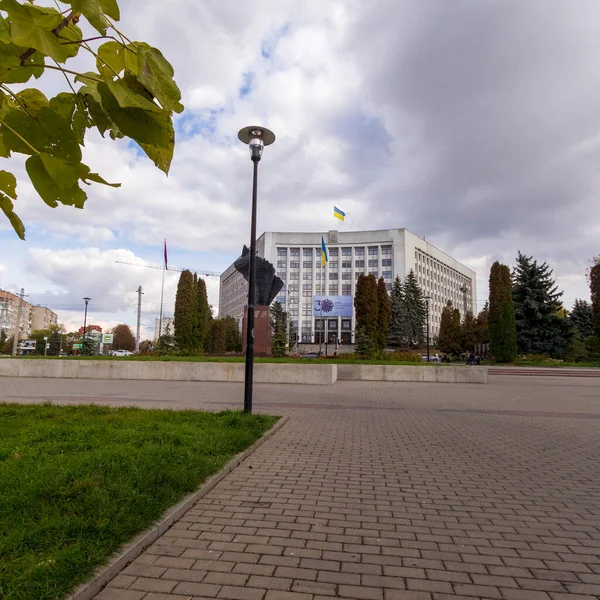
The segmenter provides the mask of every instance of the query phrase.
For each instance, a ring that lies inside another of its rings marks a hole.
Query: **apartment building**
[[[424,294],[430,297],[430,335],[433,339],[439,331],[441,312],[449,299],[464,314],[467,310],[476,311],[476,273],[420,237],[405,229],[389,229],[372,231],[313,233],[266,232],[257,239],[257,253],[271,262],[285,285],[277,298],[286,308],[299,333],[299,341],[305,343],[319,343],[326,330],[328,342],[354,343],[355,316],[324,318],[313,314],[313,296],[354,296],[359,274],[373,274],[376,278],[383,277],[389,291],[396,275],[403,279],[411,269],[416,276]],[[240,318],[247,299],[247,283],[232,265],[220,276],[219,315]],[[321,267],[321,238],[323,234],[330,258],[326,268]]]
[[[26,339],[34,331],[40,329],[45,329],[52,325],[57,324],[57,314],[45,307],[38,306],[34,306],[25,301],[22,302],[20,322],[17,323],[19,308],[19,296],[7,291],[0,290],[0,331],[6,332],[7,337],[12,337],[18,331],[19,339]]]

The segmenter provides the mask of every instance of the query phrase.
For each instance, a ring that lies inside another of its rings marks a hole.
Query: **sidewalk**
[[[586,418],[585,411],[600,414],[600,387],[592,382],[558,390],[531,382],[498,389],[509,377],[492,386],[463,386],[382,384],[337,386],[326,394],[309,386],[288,388],[288,400],[278,400],[270,386],[256,394],[266,402],[261,410],[293,415],[288,423],[227,477],[104,589],[96,600],[198,600],[212,598],[235,600],[324,600],[335,597],[359,600],[442,600],[469,598],[516,600],[594,600],[600,593],[600,430],[598,418]],[[502,411],[516,404],[501,399],[516,394],[523,384],[531,386],[518,404],[526,415]],[[568,413],[555,412],[562,392]]]

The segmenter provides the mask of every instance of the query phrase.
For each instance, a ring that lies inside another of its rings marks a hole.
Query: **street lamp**
[[[85,302],[84,322],[83,329],[83,339],[85,339],[86,335],[87,315],[88,302],[92,299],[88,297],[84,297],[83,299]]]
[[[238,132],[238,139],[249,146],[251,160],[253,164],[253,184],[251,218],[251,230],[248,287],[248,296],[246,340],[245,382],[244,397],[244,412],[252,413],[253,360],[254,352],[254,321],[255,281],[256,228],[258,161],[260,161],[264,147],[272,144],[275,140],[275,134],[262,126],[250,126],[242,129]]]
[[[429,301],[432,299],[431,296],[425,296],[423,300],[426,300],[426,328],[427,358],[427,362],[430,363],[430,333],[429,329],[430,325],[429,320]]]

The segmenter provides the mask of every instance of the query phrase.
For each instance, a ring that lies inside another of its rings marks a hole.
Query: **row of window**
[[[301,255],[306,258],[312,258],[315,254],[320,255],[321,249],[319,248],[303,248],[301,253],[301,248],[277,248],[277,254],[278,258],[288,256],[288,249],[290,257],[300,257]],[[341,249],[341,256],[352,256],[353,247],[345,247],[339,248],[336,247],[328,249],[329,256],[338,257]],[[358,247],[354,247],[354,256],[365,256],[365,246],[360,246]],[[379,246],[368,246],[367,249],[369,255],[376,256],[379,254]],[[393,251],[392,246],[381,246],[381,255],[392,255]]]
[[[356,268],[364,268],[365,264],[365,259],[355,260],[354,264]],[[292,261],[288,264],[290,269],[300,269],[300,261]],[[303,261],[302,266],[303,269],[313,269],[313,261]],[[339,269],[339,261],[329,261],[328,265],[329,269]],[[381,259],[381,267],[392,266],[392,259]],[[379,263],[378,259],[371,259],[367,261],[369,267],[378,267]],[[277,263],[277,268],[282,269],[287,269],[287,262],[283,260],[279,260]],[[343,269],[348,269],[352,268],[352,261],[342,261],[341,265]],[[321,270],[321,263],[317,263],[316,268]]]

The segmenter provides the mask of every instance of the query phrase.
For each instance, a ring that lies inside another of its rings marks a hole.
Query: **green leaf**
[[[0,16],[0,42],[5,44],[9,44],[11,40],[10,37],[10,30],[8,20]]]
[[[86,18],[95,29],[103,35],[105,35],[108,24],[98,0],[73,0],[71,3],[73,10],[80,13],[86,17]]]
[[[64,159],[42,152],[39,156],[46,171],[60,190],[67,190],[75,185],[79,179],[89,173],[89,168],[82,163],[72,163]]]
[[[104,111],[96,96],[99,100],[100,96],[95,90],[87,86],[83,86],[79,91],[80,96],[83,100],[87,108],[90,118],[90,127],[96,126],[102,137],[106,131],[111,129],[113,122]]]
[[[118,74],[125,69],[125,63],[124,52],[128,51],[119,43],[114,41],[110,41],[103,44],[98,48],[97,52],[99,59],[97,59],[97,67],[100,72],[112,79],[115,74],[105,66],[106,64]]]
[[[11,109],[5,116],[3,120],[14,132],[0,123],[0,127],[5,145],[13,151],[28,154],[36,154],[23,140],[27,141],[37,152],[47,152],[53,155],[64,158],[72,162],[79,162],[81,158],[81,149],[68,122],[52,109],[48,107],[42,107],[35,119],[20,109]]]
[[[127,44],[124,51],[125,69],[136,75],[137,75],[138,69],[138,63],[137,44]]]
[[[63,47],[69,58],[71,58],[77,55],[81,47],[81,43],[64,43],[67,42],[78,42],[84,38],[81,30],[77,25],[70,22],[67,26],[60,31],[58,37],[61,41]]]
[[[67,121],[71,120],[75,108],[76,98],[73,93],[62,92],[50,99],[49,104],[50,108],[56,112],[61,118]]]
[[[44,67],[32,67],[31,64],[43,64],[44,60],[42,56],[37,51],[25,61],[23,66],[20,58],[25,49],[12,43],[8,44],[0,44],[0,83],[23,83],[29,80],[33,74],[37,79],[44,71]]]
[[[5,195],[0,193],[0,208],[4,213],[8,219],[12,226],[15,231],[21,240],[25,240],[25,228],[22,222],[18,216],[14,213],[13,206],[13,202]]]
[[[79,186],[77,182],[71,187],[65,189],[61,189],[46,169],[43,161],[41,155],[35,155],[26,160],[26,169],[34,187],[45,203],[54,208],[60,203],[74,206],[78,208],[83,208],[87,195]]]
[[[119,22],[120,18],[120,11],[116,0],[99,0],[100,6],[104,13],[114,20]]]
[[[70,54],[52,31],[63,19],[59,12],[54,9],[38,7],[31,4],[22,5],[15,0],[0,0],[0,8],[8,13],[11,25],[10,30],[11,39],[13,43],[26,49],[31,47],[52,58],[58,62],[64,62]]]
[[[154,146],[147,144],[140,143],[139,145],[153,162],[155,166],[165,173],[168,174],[173,155],[174,146],[172,146],[165,148]]]
[[[38,115],[42,107],[48,106],[49,102],[45,95],[37,89],[33,88],[28,88],[17,93],[16,95],[19,104],[25,111],[31,115],[36,116]]]
[[[12,173],[2,170],[0,173],[0,192],[4,192],[8,196],[13,199],[17,199],[16,188],[17,183],[15,177]]]
[[[89,173],[82,178],[83,182],[92,181],[116,188],[121,187],[121,183],[109,183],[105,180],[97,173]]]
[[[138,61],[137,78],[158,100],[164,109],[180,113],[185,109],[180,102],[181,98],[181,93],[177,85],[173,79],[174,72],[171,64],[167,61],[159,50],[144,43],[137,43],[138,55]]]
[[[120,79],[119,80],[106,82],[108,87],[117,101],[120,107],[125,108],[137,108],[159,112],[161,111],[160,107],[155,104],[150,100],[142,95],[131,89],[126,79]],[[130,78],[135,80],[133,77]]]
[[[174,133],[170,113],[163,110],[153,111],[136,108],[121,108],[106,83],[99,83],[97,88],[102,100],[102,107],[122,133],[140,144],[143,143],[168,149],[174,145]]]

